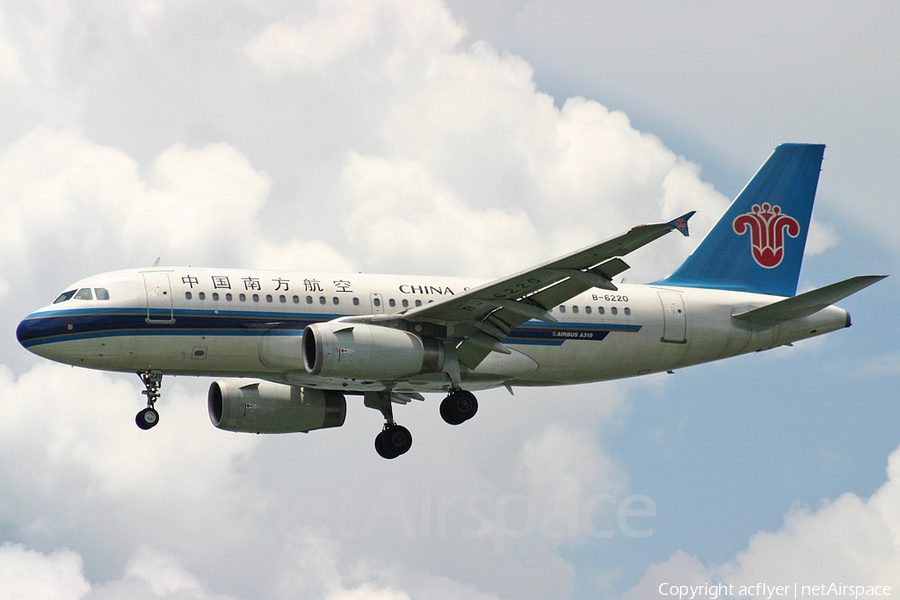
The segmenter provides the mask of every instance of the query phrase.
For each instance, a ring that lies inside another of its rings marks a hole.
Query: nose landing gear
[[[154,406],[160,395],[159,390],[161,386],[163,374],[159,371],[151,370],[137,373],[146,389],[141,393],[147,396],[147,407],[139,412],[136,416],[136,423],[139,428],[143,430],[148,430],[155,426],[159,420],[159,415]]]

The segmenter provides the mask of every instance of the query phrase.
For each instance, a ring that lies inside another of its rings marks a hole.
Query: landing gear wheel
[[[136,417],[136,423],[139,428],[143,430],[149,430],[157,424],[159,420],[159,414],[153,407],[148,407],[138,413]]]
[[[408,429],[400,425],[386,425],[384,430],[375,437],[375,449],[380,456],[386,459],[393,459],[405,453],[411,448],[412,442],[412,436]]]
[[[441,402],[440,409],[440,413],[445,422],[452,425],[458,425],[471,418],[476,414],[478,407],[477,399],[472,393],[465,390],[458,389],[453,391]]]
[[[155,402],[159,399],[160,395],[159,391],[162,384],[163,373],[160,371],[150,370],[137,373],[145,387],[143,393],[147,399],[147,408],[138,413],[135,420],[138,427],[143,430],[148,430],[155,426],[159,420],[159,413],[154,409]]]

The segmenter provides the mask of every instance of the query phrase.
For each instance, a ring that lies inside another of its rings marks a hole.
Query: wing
[[[620,258],[674,230],[688,236],[687,220],[693,215],[693,211],[670,222],[637,226],[623,234],[513,275],[496,280],[454,296],[408,310],[400,315],[404,321],[415,323],[432,323],[446,328],[446,337],[452,340],[456,339],[462,342],[457,349],[460,360],[471,369],[477,366],[489,352],[496,351],[506,354],[510,352],[500,341],[508,337],[512,328],[531,319],[556,322],[548,310],[593,287],[610,290],[617,290],[611,279],[630,267]]]

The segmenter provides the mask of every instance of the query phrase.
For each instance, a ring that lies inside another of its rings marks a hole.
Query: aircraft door
[[[677,292],[660,290],[658,293],[663,309],[664,331],[660,341],[671,343],[686,343],[686,320],[685,309],[682,295]]]
[[[146,322],[157,324],[171,324],[175,322],[173,315],[173,301],[168,273],[150,272],[142,274],[147,298],[147,313]]]

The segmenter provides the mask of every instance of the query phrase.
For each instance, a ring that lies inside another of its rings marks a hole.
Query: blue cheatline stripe
[[[17,336],[21,344],[26,347],[62,341],[125,336],[259,336],[267,334],[284,335],[299,335],[309,324],[336,319],[346,315],[302,313],[184,310],[174,312],[174,323],[147,322],[147,309],[96,309],[90,310],[47,311],[33,314],[21,322],[17,331]],[[642,325],[604,323],[600,324],[571,322],[555,324],[529,322],[513,329],[505,343],[533,345],[560,345],[567,340],[602,341],[610,332],[639,332]]]

